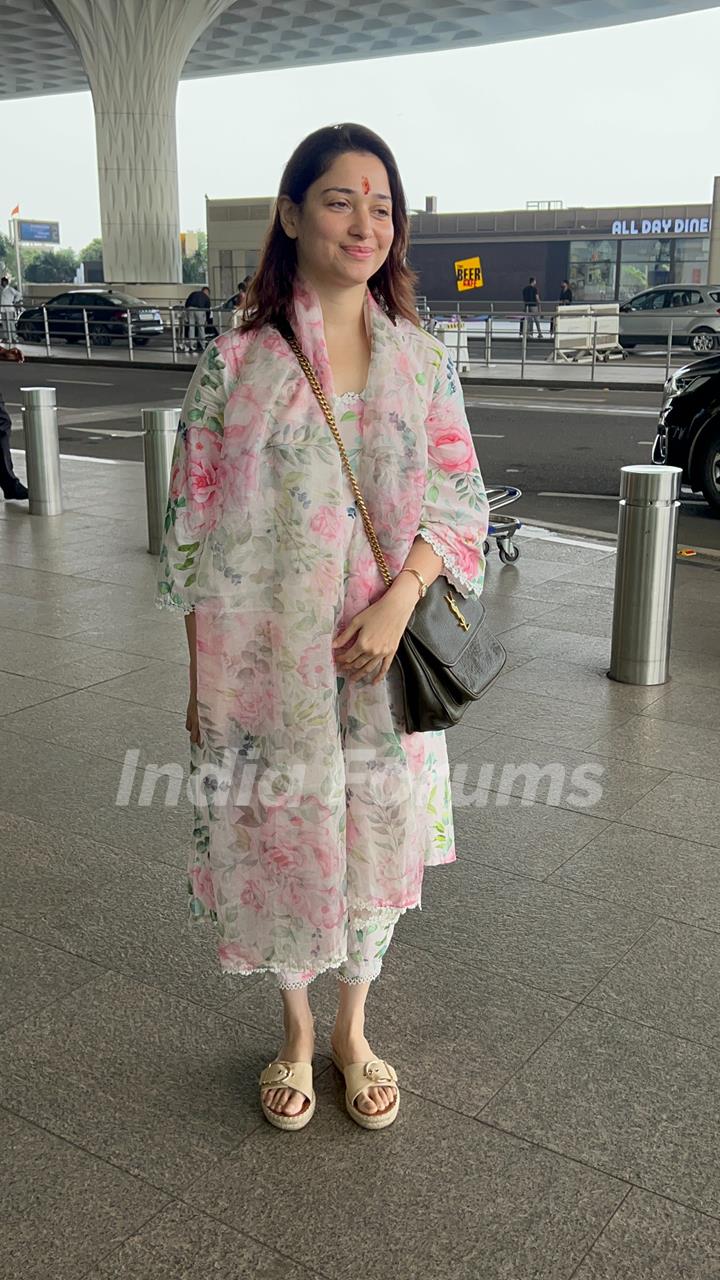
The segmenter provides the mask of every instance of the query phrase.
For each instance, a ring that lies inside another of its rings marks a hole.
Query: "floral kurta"
[[[346,957],[349,920],[379,921],[420,904],[424,866],[455,861],[447,752],[443,733],[405,734],[399,713],[399,691],[393,667],[380,685],[339,679],[331,647],[334,636],[386,590],[358,516],[348,534],[349,493],[336,443],[303,373],[283,338],[269,326],[253,333],[230,332],[209,345],[192,377],[177,432],[156,603],[197,615],[198,711],[203,746],[190,749],[196,796],[195,845],[189,866],[190,920],[212,920],[218,925],[220,966],[225,972],[314,972],[339,966]],[[368,293],[372,354],[353,466],[391,571],[399,572],[419,532],[442,558],[446,575],[463,595],[480,594],[483,581],[487,502],[453,365],[441,343],[403,319],[393,324]],[[336,398],[318,297],[307,285],[298,283],[290,321],[330,400]]]

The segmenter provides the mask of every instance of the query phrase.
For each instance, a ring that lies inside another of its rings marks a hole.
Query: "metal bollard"
[[[56,400],[56,390],[52,387],[22,387],[23,403],[22,410],[26,457],[27,486],[29,491],[29,511],[31,515],[52,516],[61,514],[63,510]]]
[[[173,451],[181,409],[142,409],[143,444],[145,475],[148,539],[148,552],[156,557],[160,551],[163,535]]]
[[[608,674],[611,679],[628,684],[652,685],[665,683],[669,678],[669,659],[681,471],[680,467],[639,464],[623,467],[621,471],[620,502],[610,670]]]

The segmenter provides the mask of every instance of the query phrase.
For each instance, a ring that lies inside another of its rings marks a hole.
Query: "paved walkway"
[[[368,1009],[371,1043],[400,1070],[401,1117],[385,1134],[361,1133],[343,1113],[339,1082],[326,1054],[335,980],[318,981],[317,1115],[302,1135],[278,1134],[257,1109],[255,1078],[279,1045],[278,999],[271,982],[222,977],[210,934],[191,936],[184,923],[189,806],[138,805],[139,781],[127,806],[115,804],[125,752],[139,750],[139,768],[186,760],[184,627],[149,602],[155,566],[145,551],[142,467],[63,461],[66,515],[44,522],[11,503],[0,512],[0,677],[3,747],[0,818],[4,870],[0,954],[0,1145],[4,1280],[207,1280],[357,1280],[707,1280],[718,1275],[720,1208],[718,1089],[720,1050],[720,573],[697,564],[679,563],[672,684],[650,690],[613,685],[606,678],[614,557],[605,547],[525,537],[517,566],[489,565],[487,601],[509,653],[508,671],[449,737],[455,777],[459,862],[428,874],[423,910],[403,917]]]

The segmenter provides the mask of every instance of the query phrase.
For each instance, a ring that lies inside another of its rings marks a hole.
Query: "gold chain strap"
[[[373,526],[362,494],[357,483],[330,405],[310,363],[300,347],[294,334],[287,333],[283,335],[293,351],[322,409],[330,429],[338,446],[344,468],[351,486],[375,558],[386,586],[390,586],[393,578]]]

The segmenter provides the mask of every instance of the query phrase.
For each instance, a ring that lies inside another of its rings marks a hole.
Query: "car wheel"
[[[149,337],[145,336],[143,337],[139,337],[134,340],[134,345],[139,347],[143,347],[149,344]]]
[[[696,354],[707,354],[712,352],[715,348],[717,344],[717,338],[713,331],[708,329],[704,329],[696,332],[691,335],[689,345],[691,350]]]
[[[709,505],[720,516],[720,424],[710,436],[706,443],[706,449],[701,471],[701,489]]]
[[[41,343],[44,339],[44,328],[42,324],[29,322],[22,329],[18,328],[18,336],[21,341],[29,343]]]
[[[77,336],[69,336],[66,338],[66,342],[68,345],[77,344],[81,339]]]
[[[92,340],[95,345],[102,346],[109,346],[111,342],[111,338],[109,330],[106,325],[98,325],[93,329]]]

